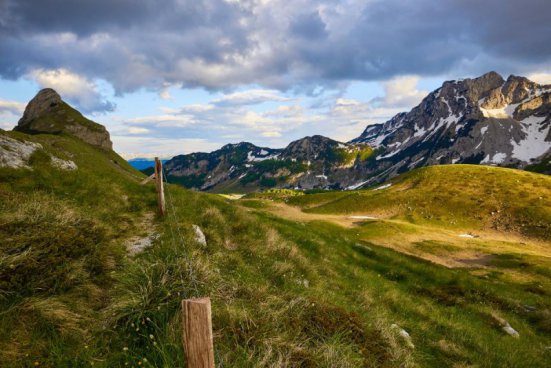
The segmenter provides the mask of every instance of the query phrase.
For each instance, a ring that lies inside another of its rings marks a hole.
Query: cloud
[[[289,101],[292,99],[282,96],[278,91],[272,90],[268,90],[254,89],[241,92],[237,92],[229,94],[227,94],[220,98],[213,101],[212,103],[216,105],[223,106],[231,106],[250,105],[259,104],[265,102],[280,102]]]
[[[23,113],[25,109],[26,104],[20,102],[1,99],[0,100],[0,115],[9,113],[10,114],[21,116]]]
[[[221,90],[255,84],[265,89],[313,90],[319,86],[332,86],[354,80],[385,80],[402,75],[441,76],[474,76],[493,69],[505,74],[525,74],[548,67],[551,60],[548,46],[551,42],[549,0],[509,1],[505,7],[502,0],[440,0],[436,6],[433,0],[404,1],[400,0],[295,0],[292,7],[287,0],[169,0],[161,2],[150,0],[83,0],[79,1],[65,0],[39,1],[5,0],[0,2],[0,76],[15,80],[35,70],[70,70],[88,81],[99,79],[107,81],[121,94],[145,88],[159,91],[161,98],[169,98],[167,84]],[[95,108],[102,108],[101,104],[91,104]]]
[[[48,70],[42,69],[34,69],[29,73],[30,77],[36,81],[42,88],[52,88],[60,94],[62,98],[74,103],[79,109],[86,113],[95,112],[105,112],[112,111],[116,108],[114,104],[104,99],[102,95],[98,92],[98,88],[96,84],[80,76],[65,69],[59,69]]]
[[[366,125],[385,121],[401,111],[408,110],[420,101],[427,94],[417,88],[419,78],[415,76],[408,76],[380,82],[385,95],[367,100],[361,100],[350,98],[344,98],[332,93],[298,99],[288,97],[276,91],[252,89],[224,95],[202,104],[190,104],[175,108],[161,108],[162,114],[125,119],[122,124],[131,128],[138,127],[148,130],[148,134],[165,139],[181,136],[203,139],[211,143],[218,142],[220,147],[230,140],[234,142],[246,140],[262,146],[281,147],[286,146],[290,140],[297,139],[313,133],[323,134],[342,141],[347,141],[359,135]],[[327,101],[311,109],[312,101],[320,98]],[[267,101],[274,103],[260,107],[255,105]],[[134,131],[136,135],[142,131]]]
[[[399,76],[387,81],[382,82],[385,93],[383,98],[374,99],[372,102],[377,103],[384,107],[394,107],[415,106],[430,92],[418,90],[417,86],[420,80],[420,76]]]
[[[161,157],[172,157],[179,154],[203,151],[211,151],[221,147],[220,143],[214,142],[210,142],[204,139],[176,138],[150,137],[140,137],[120,135],[113,135],[114,149],[126,158],[141,157],[145,156],[150,157],[156,156]]]
[[[171,114],[165,114],[161,115],[146,116],[131,118],[124,120],[123,123],[127,125],[148,125],[160,128],[161,127],[187,127],[190,125],[194,124],[193,118],[189,115]]]
[[[547,84],[551,85],[551,73],[535,73],[527,76],[527,78],[535,82],[543,85],[547,85]]]
[[[22,115],[24,111],[26,104],[16,101],[0,99],[0,129],[11,130],[15,126],[17,121]]]
[[[149,129],[140,127],[129,127],[128,129],[128,133],[131,134],[146,134],[151,132]]]

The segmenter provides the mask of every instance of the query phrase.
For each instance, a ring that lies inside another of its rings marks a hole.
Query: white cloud
[[[262,133],[262,136],[270,138],[278,138],[282,136],[282,133],[277,131],[267,131]]]
[[[146,134],[151,132],[149,129],[140,127],[129,127],[128,129],[128,133],[131,134]]]
[[[123,121],[123,124],[130,125],[149,125],[159,127],[186,127],[194,123],[193,118],[190,116],[185,115],[167,114],[160,115],[146,116],[127,119]]]
[[[417,90],[417,86],[420,80],[420,76],[408,76],[400,76],[384,82],[382,83],[385,93],[384,98],[375,100],[385,107],[395,107],[414,106],[418,104],[422,99],[428,95],[428,91]]]
[[[7,130],[11,130],[17,123],[17,122],[22,115],[24,111],[26,104],[16,101],[0,99],[0,129]]]
[[[537,83],[545,85],[550,84],[551,84],[551,73],[535,73],[528,75],[527,78]]]
[[[25,109],[26,104],[16,101],[15,101],[0,99],[0,114],[4,114],[9,113],[15,115],[22,115]]]
[[[253,89],[241,92],[237,92],[225,95],[222,97],[213,101],[212,103],[217,105],[226,106],[252,105],[270,101],[281,102],[289,101],[292,99],[282,96],[278,91],[272,90]]]
[[[174,99],[171,95],[169,90],[165,88],[163,88],[159,93],[159,97],[164,100],[172,100]]]
[[[78,108],[85,112],[99,112],[114,111],[115,105],[108,101],[102,96],[98,90],[98,86],[93,82],[81,76],[66,69],[61,68],[52,70],[40,69],[34,69],[28,75],[33,79],[43,88],[52,88],[58,92],[62,98],[76,104]]]
[[[381,82],[385,95],[367,100],[345,97],[341,97],[342,93],[328,92],[316,97],[303,96],[299,98],[292,98],[271,90],[260,90],[256,89],[234,93],[202,103],[185,105],[178,108],[161,108],[162,114],[138,117],[123,120],[122,124],[130,127],[118,132],[121,136],[129,136],[134,143],[139,136],[147,130],[149,135],[168,138],[183,136],[199,137],[202,141],[200,150],[216,149],[227,143],[249,141],[260,146],[284,147],[292,140],[308,135],[321,134],[344,142],[360,135],[367,125],[383,122],[402,111],[408,111],[424,97],[427,93],[416,88],[420,78],[409,76]],[[280,102],[276,105],[270,104],[270,109],[263,109],[258,106],[250,106],[267,100]],[[146,144],[141,151],[149,149]],[[180,150],[184,149],[185,144],[181,144]],[[317,103],[321,98],[322,104]]]
[[[0,121],[0,129],[7,130],[11,130],[17,124],[6,121]]]
[[[191,105],[186,105],[182,107],[182,108],[178,111],[183,114],[188,113],[201,113],[212,110],[216,107],[210,104],[189,104]]]

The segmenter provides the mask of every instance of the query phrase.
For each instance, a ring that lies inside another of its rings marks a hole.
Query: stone
[[[193,224],[192,227],[195,233],[195,241],[204,247],[208,246],[207,245],[206,237],[201,229],[198,225]]]
[[[38,149],[42,149],[42,145],[38,143],[17,140],[0,134],[0,167],[21,168],[30,168],[27,164],[32,154]]]
[[[51,156],[51,165],[56,168],[63,170],[68,170],[70,171],[78,169],[77,165],[72,161],[70,160],[64,160],[54,156]]]
[[[397,331],[398,333],[403,339],[406,343],[408,347],[409,347],[412,349],[416,348],[415,347],[412,341],[410,334],[405,330],[396,324],[392,324],[391,327],[391,329]]]

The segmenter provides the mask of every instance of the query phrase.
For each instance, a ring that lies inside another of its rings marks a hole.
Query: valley
[[[5,367],[122,366],[174,367],[184,362],[180,308],[182,298],[211,297],[215,358],[218,366],[245,367],[471,367],[548,367],[551,363],[551,176],[524,170],[469,164],[438,165],[416,168],[368,188],[302,190],[275,188],[236,195],[192,191],[176,183],[166,183],[167,216],[156,215],[157,197],[153,184],[141,185],[145,176],[112,150],[109,133],[62,101],[55,91],[45,91],[28,104],[29,111],[16,131],[0,131],[0,346],[0,360]],[[341,145],[320,136],[309,139],[327,154],[323,160],[309,165],[339,165],[373,157],[376,153],[366,146]],[[258,160],[257,171],[286,170],[291,177],[306,165],[295,156],[281,161]],[[284,155],[283,151],[254,150],[250,145],[224,147],[221,161],[241,159],[232,155],[237,147],[247,157]],[[310,145],[295,144],[291,154],[312,154]],[[197,229],[205,236],[198,240]]]

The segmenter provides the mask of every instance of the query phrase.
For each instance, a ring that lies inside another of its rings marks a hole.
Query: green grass
[[[123,263],[126,251],[122,246],[123,238],[138,231],[136,226],[142,214],[150,209],[155,203],[148,190],[135,184],[139,174],[116,154],[102,151],[69,136],[37,135],[31,137],[21,133],[9,132],[10,137],[38,142],[45,149],[36,151],[30,159],[31,169],[0,169],[0,288],[0,361],[14,363],[26,357],[40,357],[42,362],[49,361],[51,366],[57,366],[78,356],[84,348],[82,342],[90,338],[89,325],[98,318],[97,312],[108,304],[107,290],[112,283],[111,272]],[[74,161],[79,169],[74,171],[63,171],[50,166],[50,154]]]
[[[154,187],[138,185],[140,175],[115,155],[99,151],[70,137],[41,135],[30,137],[21,134],[17,137],[41,142],[46,151],[75,161],[79,168],[75,173],[51,169],[46,152],[38,152],[32,160],[33,170],[0,170],[0,232],[2,236],[0,272],[3,285],[0,303],[0,360],[5,367],[47,366],[58,367],[122,367],[127,366],[168,367],[183,366],[179,304],[182,298],[209,296],[213,304],[213,324],[216,361],[227,367],[435,367],[452,366],[505,367],[545,367],[551,364],[551,353],[545,349],[550,340],[551,280],[549,260],[523,254],[497,255],[491,269],[450,269],[382,247],[371,239],[390,230],[384,223],[370,223],[347,229],[321,220],[307,223],[286,220],[276,216],[258,198],[235,202],[212,194],[190,192],[174,184],[166,188],[170,215],[146,225],[140,223],[143,215],[156,209]],[[354,205],[352,211],[368,208],[384,209],[383,200],[389,201],[390,208],[405,197],[398,192],[435,176],[412,172],[407,182],[377,192],[308,194],[297,196],[287,192],[271,192],[315,212],[328,213]],[[152,247],[133,258],[125,256],[123,245],[126,238],[144,232],[142,226],[156,226],[160,236]],[[518,191],[527,191],[526,204],[536,200],[534,186],[544,191],[548,179],[533,176],[519,184]],[[504,334],[499,325],[499,317],[505,319],[521,334],[519,340]],[[207,248],[195,242],[191,224],[199,225],[207,236]],[[516,172],[507,171],[488,181],[490,188],[506,179],[516,183]],[[396,323],[410,333],[415,349],[410,348],[391,325]],[[412,192],[410,206],[420,206],[423,200],[421,193]],[[426,242],[418,245],[432,251],[450,245]],[[415,232],[417,228],[403,224],[391,231]],[[529,213],[534,217],[547,215],[544,208]],[[424,195],[440,187],[430,181]],[[462,224],[476,223],[466,218]],[[417,214],[410,219],[420,222]]]
[[[410,172],[391,180],[392,186],[381,190],[366,190],[347,192],[329,192],[290,198],[289,203],[299,206],[309,212],[335,214],[370,213],[402,220],[417,224],[433,224],[450,228],[493,229],[500,231],[518,233],[523,235],[547,240],[551,240],[551,177],[518,170],[472,165],[430,166]]]

